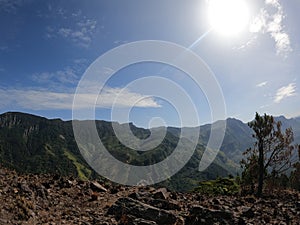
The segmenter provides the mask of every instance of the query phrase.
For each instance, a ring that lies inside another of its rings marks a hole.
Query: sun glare
[[[208,12],[208,16],[209,22],[213,29],[218,32],[224,35],[229,36],[236,35],[241,32],[245,28],[249,21],[249,8],[246,3],[242,0],[209,0]]]

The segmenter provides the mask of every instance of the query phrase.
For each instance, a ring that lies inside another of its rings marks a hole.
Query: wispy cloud
[[[255,17],[250,26],[250,32],[255,33],[268,33],[274,41],[276,46],[277,54],[285,56],[292,51],[290,39],[288,33],[284,30],[283,21],[284,17],[285,17],[283,9],[281,5],[278,0],[265,0],[265,8],[261,9],[259,14]]]
[[[97,107],[103,108],[120,107],[131,107],[150,108],[157,108],[162,106],[152,97],[133,92],[127,89],[113,88],[107,88],[100,94],[102,95],[98,96]],[[88,98],[91,96],[87,95],[86,97]],[[80,107],[85,107],[84,105]]]
[[[288,84],[290,85],[284,86],[278,89],[274,100],[275,103],[280,103],[283,99],[287,97],[294,96],[296,95],[296,85],[297,84],[293,83]]]
[[[263,81],[265,82],[262,82],[256,85],[256,87],[262,87],[266,86],[268,82],[267,81]]]
[[[262,105],[258,108],[263,109],[267,108],[271,106],[271,104],[264,104],[266,105]]]
[[[73,61],[77,66],[79,64],[80,65],[88,63],[88,60],[84,58],[76,58],[78,59],[74,59]]]
[[[29,2],[31,1],[28,0],[0,0],[0,11],[3,11],[7,13],[16,13],[17,9],[23,5],[24,3]]]
[[[51,83],[56,85],[57,83],[64,84],[75,84],[79,81],[79,77],[74,69],[70,67],[66,67],[65,69],[56,71],[54,72],[45,72],[37,73],[33,74],[31,78],[35,82],[43,84],[51,84]]]
[[[33,86],[36,85],[46,87],[50,90],[53,91],[58,92],[63,91],[64,93],[68,87],[70,90],[74,90],[82,76],[85,70],[87,69],[89,62],[87,59],[81,58],[76,58],[78,59],[74,59],[70,65],[63,68],[59,70],[49,71],[45,71],[37,72],[31,75],[31,81],[33,82]]]
[[[60,21],[57,23],[53,23],[46,27],[45,37],[49,39],[58,38],[62,38],[73,43],[74,44],[81,47],[88,48],[92,42],[94,36],[96,32],[100,29],[104,29],[104,27],[101,23],[101,20],[96,20],[92,18],[91,19],[89,15],[85,15],[81,9],[64,8],[56,4],[48,3],[47,10],[42,11],[38,13],[38,16],[43,18]]]
[[[129,42],[125,40],[115,40],[113,43],[117,45],[125,44]]]
[[[0,108],[5,109],[12,107],[16,108],[36,110],[71,110],[73,105],[74,93],[53,92],[45,90],[28,90],[12,89],[0,88],[0,95],[1,99]],[[89,93],[85,94],[80,94],[76,97],[81,100],[81,104],[76,105],[77,109],[84,109],[90,107],[94,104],[96,98],[99,98],[96,104],[96,108],[111,108],[112,106],[117,107],[132,107],[132,106],[145,108],[154,107],[160,107],[153,97],[151,97],[132,92],[128,90],[123,90],[121,93],[121,89],[117,88],[107,88],[100,96],[93,94]]]
[[[64,40],[70,41],[79,46],[87,48],[89,47],[92,41],[93,36],[97,26],[97,21],[92,19],[87,19],[85,17],[71,25],[64,25],[60,27],[54,27],[48,26],[46,29],[46,38],[53,39],[51,38],[56,38],[60,37],[66,39]],[[78,15],[76,15],[71,14],[77,19]]]
[[[7,51],[8,50],[8,46],[0,46],[0,51]]]

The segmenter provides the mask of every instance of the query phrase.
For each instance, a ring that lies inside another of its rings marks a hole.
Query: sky
[[[164,125],[171,126],[195,126],[231,117],[247,122],[254,118],[255,112],[271,114],[275,116],[283,115],[289,118],[300,116],[299,92],[300,50],[300,27],[297,23],[300,19],[300,0],[245,0],[249,15],[247,22],[239,33],[229,35],[218,32],[209,19],[208,14],[210,4],[209,0],[154,0],[150,1],[132,0],[121,1],[111,0],[88,1],[78,0],[63,1],[57,0],[50,1],[28,0],[0,0],[0,113],[11,111],[19,111],[51,118],[72,119],[73,101],[77,89],[89,68],[97,59],[115,48],[132,43],[147,40],[155,40],[178,45],[198,56],[211,73],[198,75],[214,77],[222,93],[226,113],[218,118],[212,116],[212,101],[207,94],[207,90],[201,89],[187,73],[176,67],[159,62],[141,62],[132,64],[115,71],[110,65],[94,76],[103,77],[109,73],[110,78],[104,83],[93,82],[83,95],[86,102],[78,107],[82,109],[95,105],[95,119],[124,122],[130,121],[139,126],[144,127]],[[188,96],[197,113],[196,119],[189,107],[185,107],[186,98],[176,97],[179,93]],[[223,11],[218,13],[225,17],[231,13],[224,7]],[[174,61],[183,57],[184,53],[172,56]],[[129,53],[117,56],[116,61],[127,57]],[[112,116],[114,109],[121,114],[116,117]],[[91,119],[84,115],[79,119]],[[240,20],[235,18],[230,23]],[[127,118],[123,113],[129,112]],[[185,111],[178,110],[181,106]]]

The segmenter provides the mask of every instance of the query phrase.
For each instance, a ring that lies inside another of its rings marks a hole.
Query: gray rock
[[[233,218],[233,213],[231,211],[225,210],[215,210],[206,208],[202,206],[195,206],[191,208],[190,213],[193,215],[200,215],[209,217],[211,216],[216,218],[231,219]]]
[[[224,224],[233,224],[234,222],[234,216],[232,212],[227,210],[219,210],[209,209],[202,206],[193,206],[190,210],[190,214],[186,221],[186,225],[199,224],[211,224],[215,223]]]
[[[108,213],[108,214],[113,215],[115,215],[118,220],[124,215],[129,216],[134,216],[132,217],[156,222],[158,224],[171,225],[178,224],[183,224],[183,220],[182,219],[171,212],[151,206],[149,205],[133,199],[127,197],[125,198],[119,198],[114,205],[109,208]]]
[[[159,189],[154,193],[153,198],[158,199],[163,199],[165,200],[169,198],[170,194],[170,192],[168,192],[166,188],[161,188]]]
[[[167,210],[179,210],[182,208],[179,205],[169,201],[160,199],[153,199],[148,202],[148,203],[153,206],[159,208]]]
[[[157,224],[156,222],[143,219],[139,218],[134,219],[131,223],[133,224],[131,225],[157,225]]]

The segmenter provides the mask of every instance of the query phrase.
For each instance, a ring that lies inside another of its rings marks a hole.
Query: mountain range
[[[59,174],[63,176],[70,175],[85,180],[97,178],[102,179],[89,165],[81,155],[73,134],[72,121],[64,121],[60,119],[48,119],[43,117],[17,112],[8,112],[0,115],[0,162],[3,166],[11,168],[24,173],[46,173]],[[199,140],[194,153],[186,165],[177,173],[174,176],[157,185],[166,186],[172,190],[181,191],[188,191],[196,187],[199,181],[232,175],[235,175],[240,172],[240,167],[239,163],[243,156],[242,154],[245,150],[253,145],[252,131],[247,124],[239,120],[230,117],[226,122],[225,136],[219,152],[212,164],[205,170],[201,172],[198,171],[199,164],[209,138],[211,128],[211,124],[204,125],[199,127],[188,128],[183,141],[182,152],[188,147],[191,141],[189,137],[198,129],[200,132]],[[114,128],[121,128],[125,125],[129,125],[134,135],[140,139],[145,139],[151,134],[151,130],[137,127],[133,123],[127,124],[120,124],[116,122],[110,122],[98,120],[95,121],[98,134],[103,144],[108,150],[110,154],[120,161],[134,165],[148,165],[157,163],[163,160],[171,154],[178,143],[180,137],[181,129],[173,127],[168,127],[164,138],[160,144],[152,150],[148,151],[135,151],[123,145],[114,133]],[[294,132],[295,143],[300,143],[300,118],[287,119],[281,116],[274,119],[281,120],[283,128],[292,127]],[[116,169],[113,164],[110,169],[112,170]]]

